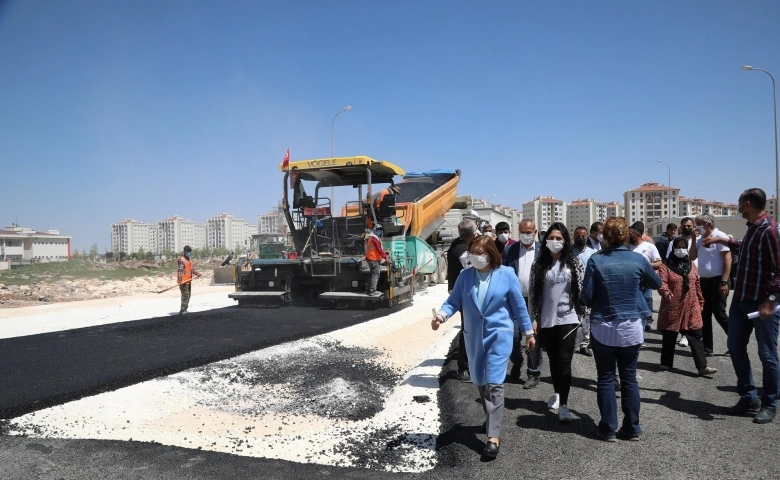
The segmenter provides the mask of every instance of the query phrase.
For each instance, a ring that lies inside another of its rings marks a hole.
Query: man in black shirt
[[[469,242],[479,234],[476,222],[467,218],[459,223],[458,228],[459,236],[450,246],[447,252],[447,267],[448,293],[452,292],[456,281],[466,262],[465,255],[468,249]],[[463,313],[461,309],[460,314],[462,324],[461,329],[458,335],[458,342],[457,363],[458,369],[457,378],[462,381],[467,382],[471,382],[467,356],[463,331]]]

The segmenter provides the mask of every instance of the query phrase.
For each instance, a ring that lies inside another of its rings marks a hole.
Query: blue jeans
[[[641,435],[642,431],[639,425],[640,399],[639,388],[636,376],[638,358],[641,346],[637,345],[625,347],[613,347],[602,344],[591,334],[591,348],[593,352],[597,370],[597,403],[600,411],[601,417],[598,427],[600,433],[605,436],[611,438],[615,436],[618,425],[617,410],[617,403],[615,391],[615,372],[616,362],[621,381],[621,405],[624,416],[621,432],[627,435]]]
[[[761,399],[762,406],[773,410],[777,409],[779,377],[780,372],[777,346],[780,317],[776,314],[764,320],[757,318],[752,320],[747,318],[748,314],[757,311],[762,301],[744,301],[732,300],[729,315],[729,327],[727,344],[735,372],[737,376],[737,391],[741,398],[752,401],[756,400],[758,396],[747,351],[747,346],[754,329],[759,357],[763,367],[763,395]]]
[[[651,313],[649,317],[645,317],[643,321],[644,326],[651,324],[653,321],[652,313],[653,309],[653,297],[652,290],[648,289],[643,289],[642,292],[649,308]]]

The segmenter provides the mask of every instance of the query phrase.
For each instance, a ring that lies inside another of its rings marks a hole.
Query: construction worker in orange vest
[[[202,274],[196,271],[193,267],[191,259],[191,247],[187,245],[183,249],[184,251],[182,256],[177,260],[177,282],[180,288],[181,294],[181,302],[180,315],[186,314],[191,294],[191,283],[193,279],[193,274],[200,278]]]
[[[382,262],[390,262],[383,249],[381,238],[382,228],[380,224],[373,230],[367,230],[365,249],[366,254],[365,258],[369,266],[370,274],[370,278],[366,286],[366,294],[373,296],[381,296],[383,293],[376,291],[380,273],[380,266]]]

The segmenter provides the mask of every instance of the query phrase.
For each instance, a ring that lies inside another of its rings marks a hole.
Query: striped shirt
[[[763,213],[753,224],[748,223],[748,229],[742,241],[731,240],[727,243],[730,248],[739,250],[739,260],[737,268],[734,292],[734,298],[740,301],[766,300],[771,293],[780,297],[780,237],[777,224],[769,214]]]

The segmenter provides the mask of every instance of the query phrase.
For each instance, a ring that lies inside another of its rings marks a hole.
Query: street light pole
[[[331,158],[334,158],[334,131],[335,121],[339,114],[343,113],[343,112],[351,110],[351,106],[346,106],[333,117],[332,123],[331,152]],[[335,199],[334,196],[334,188],[332,185],[331,190],[331,215],[333,215],[333,211],[334,207],[333,203]]]
[[[778,140],[777,117],[776,86],[774,77],[766,70],[756,67],[746,65],[741,67],[744,70],[757,70],[766,73],[771,79],[773,87],[773,98],[774,120],[775,153],[776,167],[776,193],[775,197],[776,201],[775,206],[775,218],[780,220],[780,209],[777,208],[780,206],[780,157],[778,154]]]
[[[669,164],[663,161],[657,159],[657,162],[665,164],[668,168],[668,172],[669,177],[668,181],[669,197],[667,202],[668,214],[668,223],[671,223],[672,205],[672,198],[671,175],[671,168]]]

